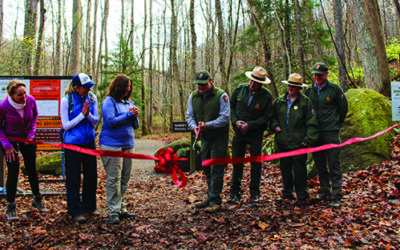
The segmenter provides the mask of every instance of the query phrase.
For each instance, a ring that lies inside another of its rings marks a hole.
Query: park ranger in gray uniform
[[[191,130],[200,130],[201,148],[202,160],[217,158],[223,158],[227,157],[227,152],[229,136],[230,107],[229,98],[225,92],[219,88],[215,87],[212,83],[212,79],[208,71],[203,70],[196,72],[193,83],[197,85],[197,90],[191,93],[188,102],[188,107],[186,115],[188,125]],[[223,188],[224,176],[224,170],[226,165],[203,166],[208,186],[207,199],[194,205],[198,208],[205,208],[206,212],[212,213],[220,210],[222,202],[221,193]]]

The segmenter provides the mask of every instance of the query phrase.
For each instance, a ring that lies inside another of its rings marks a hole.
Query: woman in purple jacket
[[[1,149],[5,157],[8,170],[6,185],[7,200],[8,202],[6,214],[7,220],[14,221],[19,219],[16,210],[15,200],[20,167],[18,155],[18,151],[20,151],[24,160],[25,168],[28,173],[28,178],[33,195],[32,206],[43,212],[48,212],[42,203],[39,189],[39,185],[36,167],[36,145],[13,141],[4,137],[24,138],[22,139],[34,140],[38,114],[36,102],[34,98],[26,93],[26,86],[24,82],[14,79],[9,82],[7,86],[8,95],[0,104],[0,141],[2,145]]]

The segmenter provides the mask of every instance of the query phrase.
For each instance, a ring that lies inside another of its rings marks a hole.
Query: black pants
[[[256,131],[251,131],[245,134],[235,133],[232,142],[232,157],[244,157],[246,152],[246,146],[249,145],[250,147],[250,156],[260,156],[261,152],[263,136],[263,131],[258,130]],[[253,198],[253,196],[260,196],[260,185],[262,170],[262,162],[257,162],[255,163],[251,163],[251,175],[250,194]],[[233,169],[231,187],[231,193],[237,195],[241,194],[241,190],[244,164],[234,164]]]
[[[341,200],[342,196],[342,174],[340,162],[340,148],[335,148],[326,150],[313,153],[314,161],[318,170],[319,176],[321,193],[328,195],[332,195],[332,200]],[[339,131],[326,131],[324,132],[320,132],[320,136],[316,146],[327,144],[340,144]]]
[[[65,149],[65,167],[66,179],[67,201],[67,205],[68,213],[73,217],[86,213],[94,212],[96,208],[97,173],[97,161],[95,156],[89,155],[71,150]],[[95,143],[94,141],[84,145],[74,145],[84,148],[95,149]],[[81,168],[83,173],[82,190],[82,200],[80,196],[81,176]]]
[[[31,188],[33,194],[35,195],[39,194],[39,185],[37,172],[36,167],[36,150],[37,146],[33,144],[26,144],[22,142],[11,142],[15,150],[17,151],[14,155],[14,160],[10,162],[6,161],[8,171],[6,183],[6,198],[8,202],[15,202],[20,166],[19,161],[18,152],[21,152],[24,162],[25,168],[28,174],[28,178]],[[5,148],[1,147],[2,152],[5,156]]]
[[[206,178],[208,186],[207,199],[210,203],[217,205],[222,205],[222,199],[221,194],[223,189],[224,179],[224,172],[226,165],[212,165],[210,166],[204,166],[203,168]],[[201,144],[202,160],[219,158],[223,158],[227,157],[227,152],[229,136],[228,134],[222,134],[210,140],[201,139]]]
[[[282,198],[292,198],[293,188],[294,186],[298,200],[305,200],[308,198],[307,183],[307,154],[302,154],[302,155],[280,158],[280,166],[282,177],[283,185]],[[283,150],[278,146],[279,152],[285,152],[289,150]]]

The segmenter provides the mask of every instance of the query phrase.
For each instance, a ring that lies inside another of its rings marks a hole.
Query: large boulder
[[[62,166],[61,151],[57,151],[57,152],[50,153],[43,156],[37,158],[36,163],[37,171],[42,174],[45,175],[54,175],[58,176],[62,175]],[[27,174],[26,170],[25,170],[24,166],[21,167],[23,174]]]
[[[340,136],[342,142],[355,137],[368,137],[388,128],[396,123],[392,121],[391,109],[392,111],[391,101],[386,97],[371,89],[351,89],[346,94],[349,105],[349,110],[343,127],[340,131]],[[393,130],[373,139],[346,146],[341,149],[341,164],[343,172],[347,172],[359,170],[376,163],[380,163],[390,157],[391,151],[390,145],[395,134]]]
[[[190,170],[190,147],[192,147],[191,143],[190,138],[183,138],[181,139],[173,142],[165,146],[164,149],[168,148],[172,148],[175,154],[176,153],[179,159],[180,158],[186,158],[189,160],[185,161],[179,161],[179,163],[181,170],[185,172],[189,172]],[[201,162],[200,141],[199,143],[198,141],[195,147],[196,161],[196,170],[200,170],[202,169]]]

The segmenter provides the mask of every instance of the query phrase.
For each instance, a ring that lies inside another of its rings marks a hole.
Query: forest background
[[[266,68],[271,82],[268,87],[275,98],[286,90],[281,81],[287,79],[290,73],[299,72],[307,85],[313,82],[311,71],[312,65],[318,61],[328,64],[330,69],[329,79],[339,84],[346,92],[349,88],[364,87],[373,89],[390,98],[390,82],[399,80],[398,62],[400,53],[399,32],[400,16],[398,0],[356,0],[352,1],[332,0],[184,0],[21,0],[0,0],[1,15],[0,20],[0,75],[73,75],[80,72],[88,73],[98,85],[93,89],[101,102],[107,92],[109,84],[116,74],[125,73],[133,79],[134,89],[132,99],[141,109],[141,135],[167,133],[171,128],[172,121],[184,121],[188,95],[196,88],[192,83],[195,72],[200,69],[206,69],[212,74],[215,85],[223,88],[229,95],[238,84],[248,82],[244,74],[255,66],[260,65]]]

